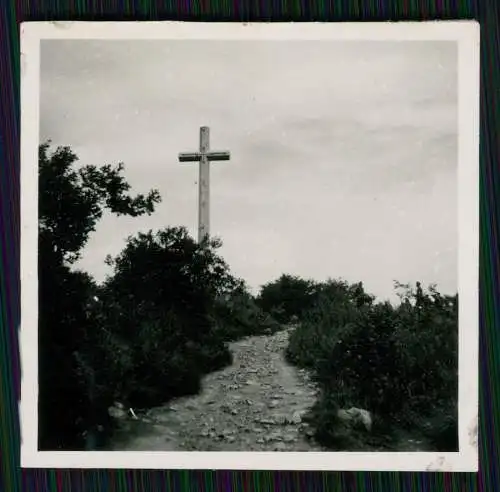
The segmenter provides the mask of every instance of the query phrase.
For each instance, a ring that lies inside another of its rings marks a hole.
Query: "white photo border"
[[[479,315],[478,298],[479,276],[479,24],[474,21],[433,21],[429,22],[363,23],[196,23],[178,22],[31,22],[21,24],[21,317],[20,344],[22,372],[20,411],[21,427],[21,467],[28,468],[220,469],[242,470],[395,471],[437,471],[478,472],[478,365]],[[37,446],[38,424],[37,400],[38,396],[38,277],[37,273],[38,225],[38,161],[39,127],[40,41],[45,39],[131,39],[276,40],[289,41],[312,40],[455,41],[458,46],[458,231],[459,356],[459,452],[446,453],[322,452],[148,452],[39,451]]]

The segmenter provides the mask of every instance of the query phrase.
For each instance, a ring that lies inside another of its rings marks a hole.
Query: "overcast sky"
[[[444,293],[457,291],[457,44],[444,42],[263,41],[64,41],[42,41],[41,62],[41,141],[51,138],[54,145],[70,145],[84,164],[125,163],[126,177],[137,193],[158,187],[163,199],[153,216],[133,219],[105,216],[92,236],[78,265],[102,280],[109,271],[103,261],[107,254],[115,255],[123,248],[126,237],[140,231],[184,224],[197,237],[197,163],[178,163],[178,152],[198,150],[199,126],[210,125],[212,150],[231,150],[231,160],[211,164],[211,234],[220,236],[224,244],[221,252],[235,274],[245,279],[253,289],[287,272],[319,280],[329,277],[364,282],[367,291],[386,299],[393,293],[393,281],[435,283]]]

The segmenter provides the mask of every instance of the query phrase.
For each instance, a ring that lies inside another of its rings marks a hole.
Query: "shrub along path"
[[[290,328],[272,335],[251,337],[232,343],[230,347],[234,355],[234,362],[232,366],[206,376],[203,381],[203,389],[200,394],[173,400],[170,404],[143,412],[136,411],[139,420],[123,420],[121,429],[114,438],[111,446],[111,450],[144,451],[327,451],[312,440],[312,430],[302,418],[316,400],[317,389],[304,370],[298,370],[284,361],[284,350],[288,343]]]

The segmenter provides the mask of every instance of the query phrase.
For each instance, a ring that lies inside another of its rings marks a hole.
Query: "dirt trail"
[[[252,337],[230,344],[235,359],[232,366],[206,376],[203,381],[203,391],[198,395],[176,399],[168,405],[152,409],[140,416],[138,421],[128,422],[125,428],[114,438],[111,450],[140,451],[322,451],[326,450],[312,440],[312,433],[307,423],[302,422],[302,417],[316,400],[316,389],[305,371],[298,370],[286,363],[283,352],[287,345],[290,329],[268,336]]]

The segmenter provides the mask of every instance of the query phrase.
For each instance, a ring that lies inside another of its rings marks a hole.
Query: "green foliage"
[[[74,436],[80,436],[84,429],[82,420],[90,411],[74,354],[78,351],[88,324],[84,304],[91,285],[85,277],[76,272],[70,272],[67,267],[44,261],[44,255],[40,251],[39,274],[39,412],[39,444],[41,448],[54,448],[78,446]],[[78,412],[73,411],[75,405],[79,407]]]
[[[114,258],[108,257],[106,261],[113,269],[113,274],[99,287],[89,275],[71,268],[105,210],[120,215],[138,216],[152,213],[160,198],[156,189],[144,195],[129,196],[130,186],[122,176],[123,166],[77,166],[77,156],[67,147],[60,147],[50,154],[48,142],[39,148],[39,449],[94,449],[114,428],[107,408],[117,401],[139,408],[160,404],[174,397],[199,392],[202,375],[231,363],[227,342],[240,337],[277,329],[276,323],[263,314],[241,280],[233,278],[225,261],[216,253],[222,242],[215,239],[196,244],[184,228],[174,227],[155,232],[140,233],[129,238],[123,251]]]
[[[372,306],[373,297],[365,293],[361,282],[350,287],[347,282],[340,280],[328,280],[327,282],[314,285],[314,303],[309,309],[304,311],[300,317],[301,325],[294,333],[287,349],[287,356],[290,361],[304,367],[315,368],[320,360],[327,358],[338,339],[336,335],[339,329],[346,326],[353,321],[364,307]]]
[[[264,312],[257,304],[254,298],[248,291],[243,283],[217,300],[214,305],[215,318],[216,318],[219,328],[223,331],[225,340],[236,340],[246,336],[269,334],[273,333],[281,329],[281,325],[270,315]]]
[[[312,281],[302,279],[298,277],[284,274],[280,278],[261,287],[261,290],[257,299],[257,304],[262,310],[271,315],[280,323],[286,323],[290,322],[293,316],[299,316],[305,310],[312,306],[316,295],[315,285]]]
[[[114,272],[103,287],[102,299],[107,309],[105,324],[110,331],[135,350],[126,372],[127,388],[123,390],[121,397],[133,405],[148,406],[162,403],[175,396],[198,392],[202,375],[231,363],[231,357],[225,343],[224,335],[217,327],[213,315],[213,305],[216,299],[230,289],[235,282],[229,273],[227,265],[214,251],[221,244],[215,240],[198,245],[188,234],[185,228],[170,228],[157,232],[140,233],[135,237],[129,238],[124,250],[114,259],[108,259],[108,263],[114,267]]]
[[[59,262],[72,263],[77,260],[90,234],[106,209],[117,215],[139,216],[153,213],[155,204],[160,202],[159,191],[151,190],[147,195],[139,194],[135,196],[129,195],[130,186],[122,176],[124,166],[122,162],[116,166],[106,165],[99,168],[93,165],[80,166],[76,169],[78,158],[69,147],[59,147],[49,154],[50,141],[39,146],[39,231],[42,241],[50,245]]]
[[[361,283],[351,285],[338,279],[319,283],[286,274],[263,286],[256,300],[241,280],[234,277],[218,251],[222,243],[215,239],[196,243],[182,226],[130,236],[121,254],[106,260],[114,271],[103,285],[97,285],[90,275],[72,268],[105,209],[117,215],[139,216],[152,213],[160,198],[156,190],[133,196],[122,174],[123,166],[82,166],[69,147],[60,147],[50,154],[48,142],[39,147],[39,449],[90,449],[98,445],[97,429],[114,430],[107,408],[116,400],[140,408],[160,404],[174,397],[199,392],[202,375],[232,363],[227,343],[245,336],[272,333],[280,329],[280,324],[299,321],[286,352],[289,361],[312,370],[322,389],[321,397],[311,415],[319,439],[330,447],[363,447],[367,442],[361,431],[354,433],[338,420],[338,408],[360,406],[375,413],[376,433],[382,442],[395,426],[418,428],[439,451],[457,449],[458,335],[457,296],[443,296],[432,285],[426,292],[422,287],[397,284],[400,306],[374,302],[374,297],[366,293]]]
[[[39,147],[39,256],[38,260],[39,292],[39,449],[81,449],[84,445],[84,435],[88,428],[98,424],[110,424],[106,409],[110,396],[95,383],[95,361],[106,354],[96,342],[100,334],[95,322],[98,317],[92,302],[100,289],[88,274],[70,269],[69,265],[77,260],[91,233],[106,208],[117,214],[137,216],[151,213],[160,199],[157,191],[153,190],[147,195],[130,196],[127,192],[131,189],[122,176],[123,166],[81,166],[76,170],[77,156],[67,147],[59,147],[51,153],[49,141]]]
[[[342,305],[346,300],[353,301],[355,306],[360,307],[364,305],[370,305],[375,298],[366,293],[361,282],[350,286],[347,282],[340,280],[330,280],[320,283],[290,275],[284,274],[279,278],[262,286],[256,301],[258,305],[264,311],[272,316],[281,323],[289,323],[296,318],[302,319],[306,316],[319,316],[320,321],[325,323],[323,316],[327,315],[323,306],[331,304],[334,300]]]
[[[173,397],[197,392],[200,387],[200,379],[205,373],[222,368],[233,361],[226,342],[243,336],[255,334],[275,326],[257,307],[242,281],[232,276],[226,263],[216,252],[221,245],[220,241],[215,239],[198,244],[189,236],[186,228],[177,227],[155,232],[141,233],[129,239],[123,251],[115,259],[107,258],[114,271],[103,287],[102,300],[107,310],[105,326],[134,350],[134,357],[126,374],[127,388],[122,388],[121,397],[132,405],[145,406],[157,405]],[[124,365],[114,362],[118,368]],[[119,373],[122,378],[123,368]]]
[[[339,407],[346,408],[353,406],[367,409],[377,416],[385,433],[388,427],[418,428],[421,435],[425,435],[439,450],[456,449],[457,440],[458,362],[458,296],[442,296],[431,286],[426,293],[418,282],[415,289],[397,283],[401,304],[395,307],[388,303],[373,303],[373,298],[364,293],[360,284],[353,287],[338,281],[329,291],[334,293],[333,297],[322,296],[314,307],[303,315],[301,323],[292,335],[286,354],[291,362],[312,369],[323,391],[323,395],[313,411],[318,438],[329,446],[341,446],[347,437],[346,430],[338,420],[336,412]]]

